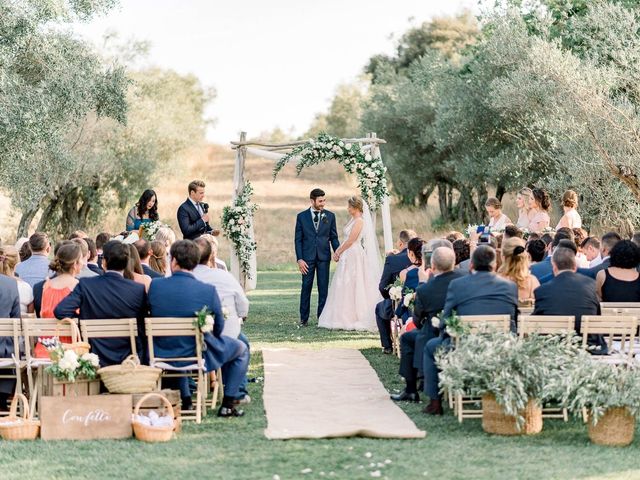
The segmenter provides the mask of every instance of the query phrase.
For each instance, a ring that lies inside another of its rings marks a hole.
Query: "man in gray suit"
[[[20,318],[20,305],[17,284],[16,280],[0,274],[0,318]],[[0,411],[5,411],[8,409],[7,400],[13,393],[16,387],[15,381],[8,379],[0,379]],[[14,352],[13,337],[0,337],[0,357],[9,359]],[[0,370],[0,374],[9,374],[8,369]]]
[[[511,326],[514,333],[516,328],[516,318],[518,310],[518,291],[515,283],[497,276],[494,272],[496,268],[496,251],[488,245],[479,245],[473,253],[471,260],[471,268],[472,274],[452,281],[449,285],[440,324],[440,336],[430,340],[425,344],[423,357],[424,391],[430,399],[430,403],[422,412],[434,415],[443,413],[439,391],[438,369],[435,360],[436,351],[441,348],[451,348],[451,339],[445,330],[445,319],[450,317],[454,311],[459,315],[484,315],[507,314],[511,316]]]

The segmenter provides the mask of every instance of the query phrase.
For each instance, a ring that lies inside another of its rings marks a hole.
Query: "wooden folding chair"
[[[510,331],[511,315],[466,315],[460,317],[462,323],[469,326],[472,334],[476,334],[484,327],[488,327],[507,334]],[[466,418],[482,418],[482,408],[471,408],[481,402],[481,398],[464,396],[456,393],[454,403],[454,411],[460,423]],[[454,339],[456,343],[459,339]]]
[[[25,348],[25,361],[29,390],[31,394],[29,405],[31,410],[35,415],[38,411],[38,397],[41,385],[37,384],[42,380],[42,371],[44,367],[51,365],[52,361],[48,358],[38,358],[34,356],[34,348],[39,337],[72,337],[71,325],[64,323],[58,324],[58,320],[54,318],[23,318],[22,323]],[[34,377],[34,370],[36,374]]]
[[[547,335],[575,334],[575,316],[520,316],[518,325],[519,335],[522,338],[530,334]],[[566,423],[568,420],[568,413],[567,409],[543,406],[542,413],[543,418],[562,418]],[[570,342],[573,335],[567,335],[567,341]]]
[[[80,328],[83,340],[88,343],[93,338],[120,338],[129,337],[131,350],[133,355],[137,355],[137,351],[136,340],[138,335],[137,322],[136,318],[125,318],[121,319],[98,319],[80,320]]]
[[[604,316],[596,316],[584,315],[581,322],[582,344],[583,348],[587,348],[587,343],[588,335],[601,335],[605,338],[609,351],[609,355],[593,355],[594,360],[617,364],[632,364],[634,359],[634,341],[636,334],[638,323],[636,316],[611,315]],[[619,341],[619,348],[617,344]]]
[[[24,366],[25,362],[20,360],[20,349],[21,321],[19,318],[0,318],[0,337],[5,337],[10,338],[13,342],[13,347],[14,353],[9,357],[0,357],[0,369],[14,370],[14,373],[0,373],[0,379],[16,380],[16,385],[14,395],[22,392],[22,381],[21,370]],[[2,415],[8,415],[8,412],[3,412]]]
[[[201,423],[202,417],[206,415],[206,400],[205,402],[207,376],[202,355],[202,341],[201,332],[193,326],[194,318],[145,318],[145,325],[148,342],[150,366],[163,369],[162,377],[171,378],[187,377],[195,379],[197,387],[196,396],[196,407],[195,412],[188,410],[182,410],[181,413],[184,419],[195,419],[196,423]],[[175,357],[163,358],[155,356],[154,340],[158,337],[193,337],[194,343],[194,355],[186,357]],[[189,365],[177,367],[171,364],[175,362],[186,363]]]

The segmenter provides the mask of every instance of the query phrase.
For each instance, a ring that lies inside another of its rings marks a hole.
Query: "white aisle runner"
[[[360,436],[380,438],[424,438],[425,432],[418,429],[409,417],[392,401],[377,375],[366,359],[358,350],[346,349],[307,350],[292,349],[288,350],[263,350],[265,374],[264,403],[268,424],[264,435],[270,439],[303,439]]]

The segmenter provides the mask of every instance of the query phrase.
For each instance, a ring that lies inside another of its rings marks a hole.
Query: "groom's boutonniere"
[[[328,222],[327,218],[325,213],[323,213],[325,212],[321,213],[321,219],[324,224],[327,224]]]

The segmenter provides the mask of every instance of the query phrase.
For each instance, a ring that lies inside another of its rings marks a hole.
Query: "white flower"
[[[205,324],[201,327],[201,331],[204,333],[211,332],[213,331],[214,321],[213,317],[211,315],[207,315],[205,318]]]
[[[341,156],[342,154],[343,156],[343,150],[341,148],[337,147],[335,151],[337,155]]]
[[[82,355],[81,359],[88,362],[94,367],[99,367],[99,358],[96,354],[90,353],[86,353]]]
[[[238,219],[238,224],[242,225],[243,224],[245,223],[243,218],[239,218],[241,219]]]
[[[62,360],[66,362],[71,365],[71,368],[76,369],[79,365],[78,360],[78,356],[75,351],[71,350],[66,350],[65,352]]]
[[[352,144],[348,143],[345,145],[345,149],[347,150],[351,150],[352,146]]]
[[[431,320],[432,326],[435,328],[440,328],[441,319],[437,316],[433,316]]]
[[[366,153],[364,159],[365,157],[365,161],[370,162],[372,159],[371,155],[368,153]]]
[[[64,358],[63,358],[59,360],[58,365],[60,369],[65,370],[75,370],[70,361]]]
[[[229,220],[229,224],[232,225],[236,224],[235,223],[235,221],[233,218]]]
[[[222,312],[225,319],[227,319],[229,316],[230,312],[228,308],[223,306],[222,308]]]
[[[410,305],[414,298],[415,294],[414,293],[410,293],[406,295],[405,296],[403,302],[405,307],[410,307]]]
[[[394,286],[389,289],[389,294],[391,299],[396,301],[401,299],[402,297],[402,287],[398,286]]]

